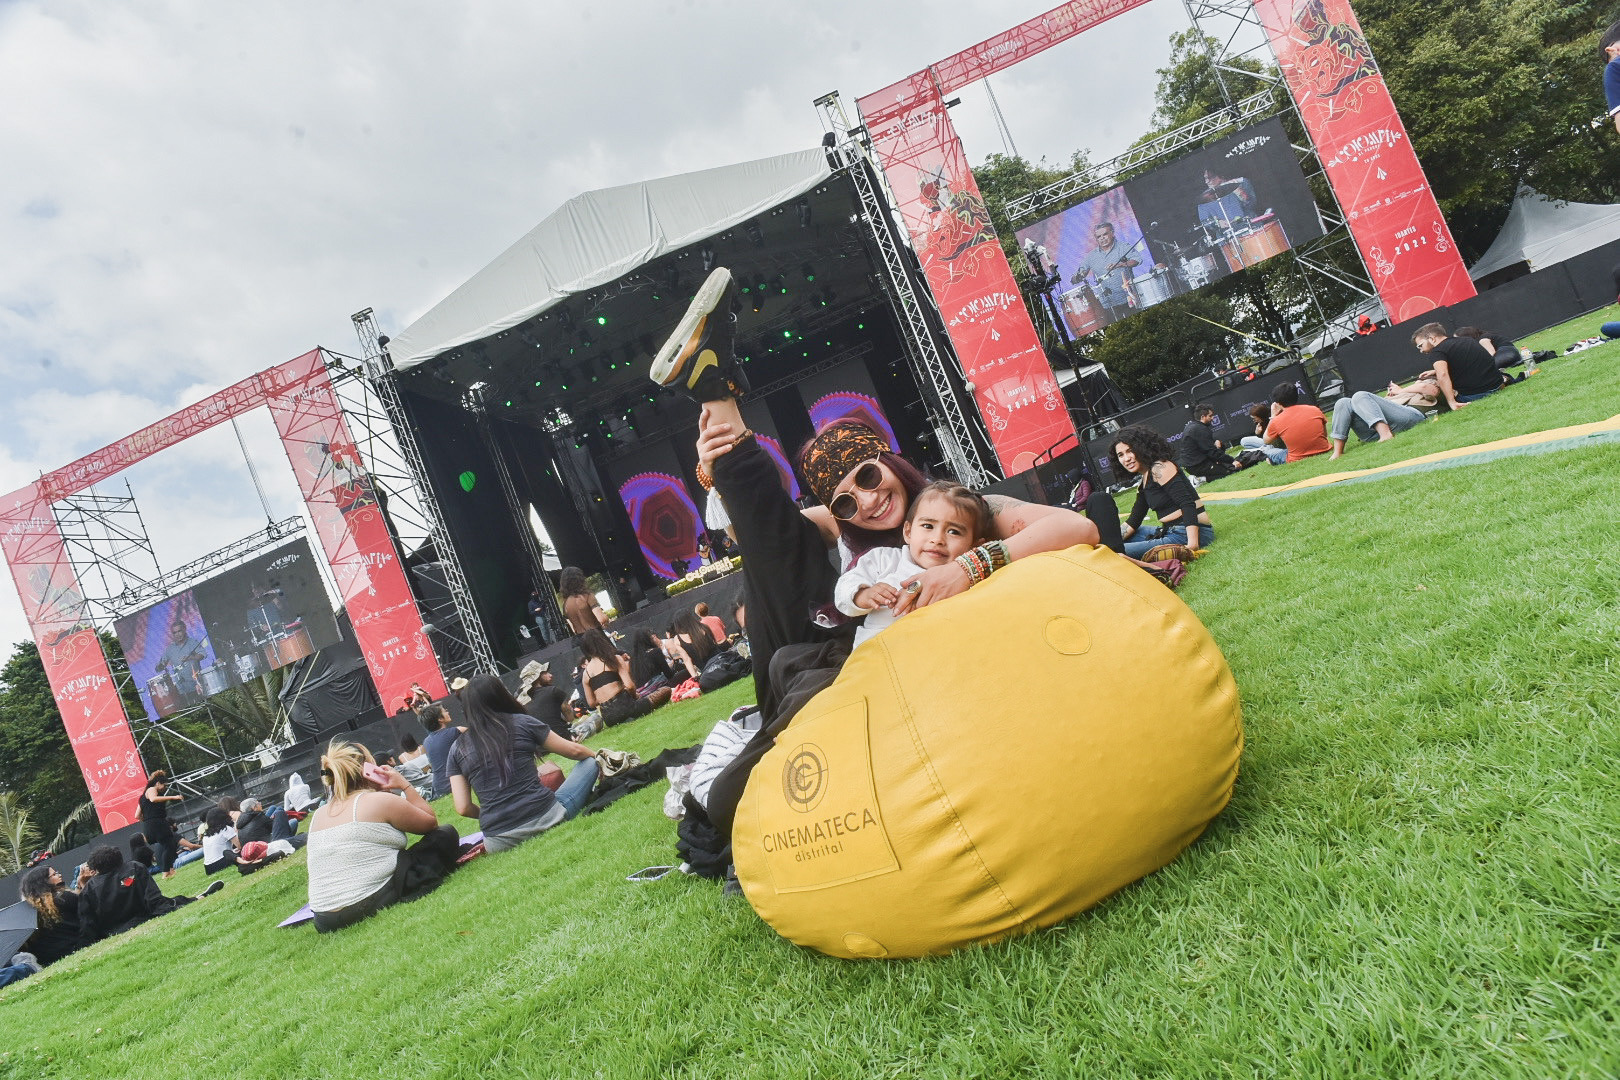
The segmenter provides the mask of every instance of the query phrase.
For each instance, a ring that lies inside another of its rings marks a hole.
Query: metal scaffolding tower
[[[430,541],[443,573],[461,633],[451,634],[470,649],[470,670],[463,674],[496,673],[497,665],[454,544],[450,536],[397,385],[397,373],[386,350],[387,338],[379,333],[372,310],[367,308],[351,316],[361,348],[363,371],[355,373],[339,364],[332,373],[345,411],[361,427],[362,451],[373,479],[388,496],[387,512],[406,555],[423,541]]]
[[[838,94],[834,91],[814,101],[828,135],[827,154],[835,168],[846,170],[854,182],[871,235],[882,262],[884,283],[902,316],[901,335],[918,382],[933,388],[938,410],[936,426],[946,460],[960,482],[974,488],[983,487],[999,478],[999,472],[981,456],[972,428],[956,394],[951,373],[931,331],[923,304],[933,302],[919,295],[900,243],[892,206],[875,181],[878,171],[868,152],[865,127],[851,127]]]

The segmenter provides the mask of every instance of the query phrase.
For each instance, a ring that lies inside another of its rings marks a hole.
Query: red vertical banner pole
[[[0,502],[0,546],[10,567],[51,689],[104,832],[130,825],[137,817],[137,803],[145,785],[145,769],[96,630],[89,620],[85,602],[52,509],[52,500],[36,483],[13,493]]]
[[[349,433],[319,349],[273,369],[277,385],[268,391],[267,402],[347,610],[360,648],[385,709],[391,711],[417,682],[435,699],[448,692],[371,481]]]
[[[1348,0],[1254,0],[1255,11],[1267,34],[1285,80],[1391,322],[1399,322],[1477,294]]]
[[[858,100],[859,107],[870,132],[873,148],[897,201],[915,250],[1005,475],[1026,471],[1047,450],[1076,436],[1067,408],[1000,243],[931,70]]]

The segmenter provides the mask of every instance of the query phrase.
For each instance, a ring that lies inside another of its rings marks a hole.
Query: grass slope
[[[1612,766],[1620,740],[1620,544],[1614,508],[1620,449],[1612,444],[1219,508],[1221,543],[1192,573],[1183,594],[1221,642],[1244,695],[1248,743],[1233,804],[1180,860],[1063,926],[1008,943],[923,962],[850,963],[790,947],[738,901],[697,880],[626,884],[625,874],[673,855],[660,784],[507,854],[477,860],[429,897],[330,937],[273,925],[305,900],[303,856],[229,885],[223,894],[85,952],[0,993],[2,1077],[522,1077],[1615,1076],[1617,1071],[1620,807]],[[611,731],[602,741],[644,753],[691,742],[751,692],[746,683]],[[1583,358],[1562,412],[1620,390],[1620,349]],[[987,768],[1040,768],[995,741],[989,726]],[[176,881],[194,890],[202,880],[191,867]]]

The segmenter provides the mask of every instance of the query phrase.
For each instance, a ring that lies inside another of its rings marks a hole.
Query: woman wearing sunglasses
[[[729,834],[732,816],[750,770],[805,701],[830,682],[850,651],[851,627],[819,627],[813,615],[831,605],[838,573],[871,547],[903,544],[901,529],[911,501],[928,483],[919,470],[890,449],[885,439],[858,422],[846,420],[827,425],[801,452],[798,465],[820,506],[801,512],[784,489],[773,460],[754,438],[741,415],[737,396],[747,387],[732,358],[734,283],[728,270],[716,267],[655,359],[650,375],[657,384],[683,391],[702,404],[698,432],[699,481],[718,490],[742,552],[757,700],[764,722],[759,733],[711,787],[707,811],[722,834]],[[991,495],[996,557],[1006,560],[1098,541],[1097,530],[1085,517],[1068,510]],[[896,606],[897,614],[962,593],[971,585],[969,569],[955,561],[925,570]]]

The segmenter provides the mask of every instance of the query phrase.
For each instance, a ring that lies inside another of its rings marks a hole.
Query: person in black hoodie
[[[146,867],[126,859],[118,849],[104,845],[93,850],[86,861],[94,875],[84,885],[79,898],[80,944],[85,945],[128,930],[150,919],[170,912],[196,899],[215,893],[224,887],[222,881],[216,881],[197,897],[168,897],[162,893]]]

